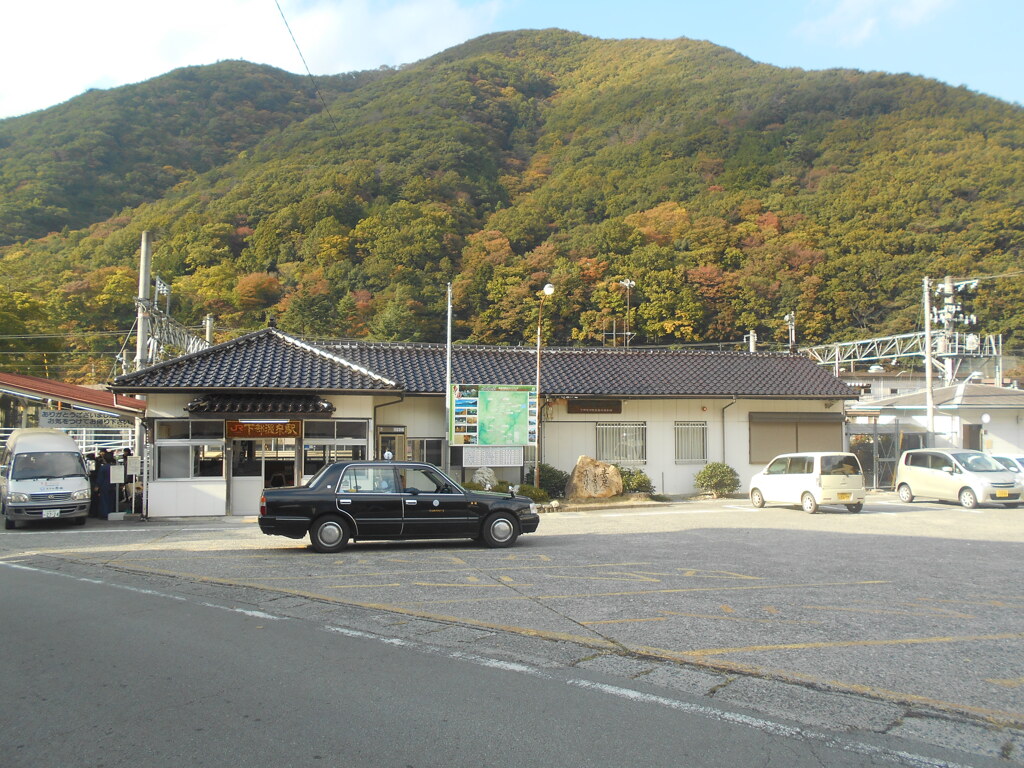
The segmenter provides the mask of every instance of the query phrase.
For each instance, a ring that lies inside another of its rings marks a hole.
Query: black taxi
[[[308,533],[314,550],[326,553],[341,551],[351,540],[423,539],[436,538],[473,538],[491,547],[512,547],[520,534],[535,532],[540,524],[536,508],[530,499],[512,494],[466,490],[435,466],[423,463],[383,461],[352,461],[328,464],[303,486],[264,489],[260,504],[259,525],[263,533],[301,539]]]

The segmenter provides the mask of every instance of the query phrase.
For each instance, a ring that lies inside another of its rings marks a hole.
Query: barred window
[[[676,421],[674,428],[675,456],[675,464],[703,464],[707,462],[707,421]]]
[[[646,424],[642,422],[622,422],[618,423],[596,423],[596,451],[598,460],[613,463],[627,463],[642,464],[646,462]]]

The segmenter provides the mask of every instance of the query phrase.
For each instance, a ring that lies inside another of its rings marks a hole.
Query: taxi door
[[[428,536],[433,537],[474,535],[479,530],[480,521],[474,510],[474,505],[468,500],[463,492],[438,471],[430,467],[401,467],[399,471],[404,507],[405,526],[403,533],[409,536]]]
[[[351,516],[356,522],[355,537],[361,539],[371,539],[375,536],[398,536],[402,534],[403,514],[402,495],[399,491],[398,478],[394,467],[350,465],[345,468],[336,490],[335,501],[338,510]]]

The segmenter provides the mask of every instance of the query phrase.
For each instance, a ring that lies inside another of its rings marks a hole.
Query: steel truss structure
[[[919,332],[885,337],[801,348],[801,352],[820,364],[833,366],[837,376],[842,365],[863,362],[895,362],[902,358],[915,358],[927,363],[925,332]],[[932,346],[930,359],[934,370],[948,381],[955,380],[963,360],[994,361],[997,381],[1001,375],[1002,337],[998,336],[938,331],[932,334]]]

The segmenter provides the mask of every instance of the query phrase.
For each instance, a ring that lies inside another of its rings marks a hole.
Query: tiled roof
[[[402,391],[411,394],[444,394],[446,363],[444,345],[359,342],[354,341],[307,344],[274,329],[265,329],[226,343],[116,379],[111,387],[128,392],[177,389],[212,390]],[[542,353],[542,393],[548,396],[681,397],[720,397],[818,399],[855,399],[858,393],[809,359],[798,355],[639,348],[543,348]],[[533,384],[536,379],[536,349],[531,347],[494,347],[454,345],[452,383],[473,384]]]
[[[9,392],[54,400],[68,404],[138,414],[145,412],[146,406],[145,401],[122,395],[114,395],[107,390],[88,387],[27,375],[10,373],[0,373],[0,388]]]
[[[348,392],[357,391],[397,391],[403,389],[398,383],[336,357],[323,349],[312,346],[274,329],[264,329],[209,348],[118,377],[112,383],[111,388],[120,391],[137,392],[188,389],[213,390],[305,390]]]
[[[245,394],[204,394],[190,401],[184,410],[191,413],[246,414],[331,414],[335,409],[334,405],[315,395]]]
[[[542,350],[541,391],[548,396],[718,397],[729,396],[764,398],[855,398],[858,394],[823,368],[804,356],[763,353],[723,352],[641,348],[546,348]],[[389,345],[349,342],[322,345],[338,355],[404,383],[411,393],[444,393],[445,349],[443,345]],[[453,346],[452,382],[471,384],[531,384],[536,382],[536,348]]]

